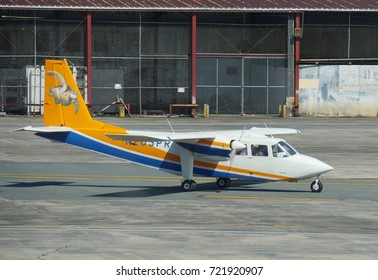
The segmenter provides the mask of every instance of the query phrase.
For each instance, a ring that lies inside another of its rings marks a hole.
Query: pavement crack
[[[47,260],[47,257],[50,255],[55,254],[59,254],[64,250],[70,247],[70,245],[65,245],[67,246],[63,246],[56,249],[52,251],[50,251],[43,253],[39,256],[38,257],[39,260]]]

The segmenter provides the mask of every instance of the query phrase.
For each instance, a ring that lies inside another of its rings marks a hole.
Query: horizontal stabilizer
[[[38,127],[29,126],[21,128],[14,130],[15,131],[27,131],[44,133],[48,133],[65,132],[70,132],[71,130],[71,129],[67,127],[55,126],[48,126]]]

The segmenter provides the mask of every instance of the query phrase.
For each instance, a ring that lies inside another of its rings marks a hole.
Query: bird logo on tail
[[[77,100],[78,94],[78,93],[71,89],[67,84],[64,78],[60,73],[53,71],[48,71],[47,74],[51,76],[55,77],[59,80],[60,84],[57,86],[49,89],[50,93],[50,96],[53,96],[56,104],[60,104],[64,106],[68,106],[72,104],[74,104],[75,108],[75,113],[76,115],[79,109],[79,104]]]

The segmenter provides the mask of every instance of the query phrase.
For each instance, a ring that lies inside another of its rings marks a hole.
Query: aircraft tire
[[[191,180],[192,184],[192,191],[198,190],[197,189],[197,183],[193,180]]]
[[[193,180],[184,180],[183,182],[182,180],[181,186],[181,190],[185,192],[193,191],[196,190],[196,182]]]
[[[323,188],[323,184],[318,180],[312,182],[310,187],[312,192],[320,193],[321,192]]]
[[[228,178],[218,178],[217,181],[217,186],[220,188],[226,188],[230,186],[231,180]]]

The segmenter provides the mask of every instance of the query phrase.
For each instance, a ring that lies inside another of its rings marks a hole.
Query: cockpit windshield
[[[273,156],[276,157],[289,157],[294,155],[297,154],[297,151],[287,143],[283,141],[281,141],[276,144],[272,146]]]

